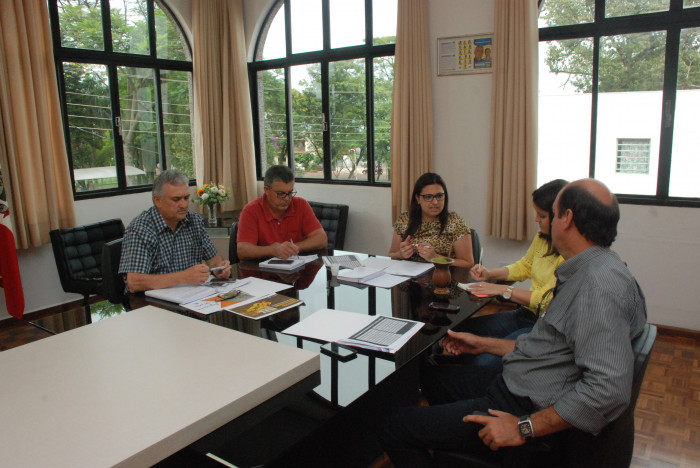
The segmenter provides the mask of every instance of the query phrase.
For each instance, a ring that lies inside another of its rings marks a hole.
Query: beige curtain
[[[411,193],[416,179],[425,172],[433,171],[433,120],[429,34],[427,4],[427,0],[400,0],[398,4],[398,10],[392,114],[391,151],[392,218],[395,220],[401,212],[408,209]]]
[[[193,40],[194,44],[193,63],[195,115],[195,162],[198,184],[213,182],[223,184],[231,190],[232,198],[222,206],[224,210],[240,209],[249,201],[257,197],[252,117],[246,61],[242,0],[198,0],[193,3]]]
[[[536,0],[496,0],[495,7],[493,81],[490,158],[490,190],[488,199],[490,221],[487,234],[500,238],[521,240],[531,238],[535,232],[533,211],[531,207],[531,194],[536,185],[537,147],[537,108],[538,90],[537,73],[538,51],[538,30],[537,23],[538,9]]]
[[[1,0],[0,5],[0,119],[4,136],[0,141],[0,160],[9,201],[17,248],[37,247],[50,241],[49,230],[75,225],[75,214],[68,162],[62,125],[47,6],[45,0]]]

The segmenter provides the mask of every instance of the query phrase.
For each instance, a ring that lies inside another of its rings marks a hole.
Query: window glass
[[[321,77],[321,70],[320,63],[290,67],[290,71],[292,99],[292,118],[294,149],[295,173],[296,177],[315,178],[324,178],[324,159],[323,140],[324,124],[322,108]]]
[[[285,57],[286,55],[286,50],[285,46],[286,42],[285,35],[285,10],[282,3],[277,4],[277,10],[273,20],[267,29],[262,32],[263,36],[261,39],[264,41],[263,52],[261,57],[256,57],[260,60],[266,60]]]
[[[596,154],[595,177],[607,184],[614,193],[656,195],[658,167],[659,139],[661,127],[661,112],[666,36],[665,32],[643,33],[602,37],[600,47],[598,113],[596,133]],[[645,174],[616,173],[617,138],[649,139],[651,143],[650,152],[650,171]],[[646,58],[642,65],[637,58],[641,56]]]
[[[677,90],[675,112],[669,195],[683,197],[700,197],[700,186],[696,181],[700,173],[700,132],[698,132],[698,124],[700,117],[700,28],[691,28],[681,31]]]
[[[292,30],[285,33],[284,13],[286,1],[278,0],[273,6],[257,40],[256,58],[248,68],[257,77],[252,84],[252,104],[257,111],[256,127],[257,139],[256,156],[262,175],[270,164],[290,164],[298,178],[363,183],[389,183],[391,109],[397,0],[287,0],[291,17],[288,23]],[[373,44],[365,45],[369,13],[372,13]],[[291,33],[293,56],[287,57],[286,38]],[[328,21],[323,25],[321,11],[329,13]],[[329,48],[323,49],[323,37],[330,41]],[[364,8],[371,3],[371,12]],[[267,61],[277,58],[272,64]]]
[[[595,8],[593,0],[580,1],[562,0],[545,0],[541,8],[538,23],[539,28],[545,27],[562,26],[590,23],[594,21]]]
[[[396,43],[397,13],[397,0],[373,0],[372,4],[373,12],[373,31],[374,45]]]
[[[108,74],[106,66],[65,62],[63,64],[67,118],[69,130],[69,144],[72,159],[76,193],[117,187],[117,176],[114,149]]]
[[[683,4],[685,8],[695,7],[696,6],[700,6],[700,0],[684,0],[684,2]]]
[[[295,54],[299,53],[320,50],[324,49],[323,48],[322,0],[297,0],[291,2],[292,44],[292,52]]]
[[[391,130],[391,114],[394,77],[394,56],[374,58],[374,134],[375,180],[379,182],[390,182]]]
[[[181,35],[170,20],[165,10],[161,9],[156,1],[154,6],[157,52],[158,58],[176,60],[191,60],[190,54],[188,49],[183,42]]]
[[[48,0],[50,9],[58,12],[58,24],[51,22],[54,53],[62,58],[57,63],[65,121],[67,125],[66,143],[74,172],[75,194],[106,190],[105,196],[121,193],[132,187],[149,187],[158,173],[165,168],[177,168],[194,179],[191,118],[192,74],[189,48],[185,37],[169,12],[153,0]],[[102,42],[105,26],[102,21],[101,5],[109,6],[111,28],[106,32],[112,39],[113,54]],[[156,37],[157,50],[155,55],[150,44],[150,37]],[[82,49],[92,49],[88,55]],[[155,15],[149,17],[151,7]]]
[[[150,51],[148,33],[148,22],[147,5],[145,1],[141,0],[110,0],[110,11],[113,51],[120,52],[148,55]]]
[[[285,74],[283,69],[273,69],[262,71],[257,73],[258,88],[262,94],[261,106],[259,108],[259,123],[263,173],[270,165],[286,165],[288,152],[285,88]]]
[[[192,116],[190,102],[192,83],[192,73],[185,71],[163,70],[161,74],[161,86],[164,140],[163,142],[168,168],[180,170],[194,180],[195,174],[192,153],[192,131],[191,122]]]
[[[363,180],[368,180],[367,170],[367,134],[366,111],[366,70],[364,58],[345,61],[331,62],[329,66],[331,145],[332,176],[336,179]]]
[[[574,180],[589,176],[592,85],[593,42],[591,38],[569,40],[540,42],[539,47],[539,93],[538,186],[551,180],[559,178]]]
[[[156,119],[153,70],[140,68],[126,67],[118,67],[118,77],[120,93],[121,123],[121,139],[123,147],[127,186],[146,185],[154,182],[159,152]]]
[[[605,17],[612,17],[627,16],[631,15],[664,11],[668,11],[670,2],[670,0],[605,0]]]
[[[104,43],[102,27],[102,22],[100,2],[84,2],[80,0],[65,0],[58,3],[59,23],[61,42],[61,46],[69,48],[95,50],[104,50]]]
[[[364,0],[330,0],[330,15],[331,47],[336,48],[366,44]]]

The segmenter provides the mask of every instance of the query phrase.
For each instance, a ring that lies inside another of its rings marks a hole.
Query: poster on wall
[[[493,48],[493,33],[485,34],[438,38],[438,54],[438,76],[464,74],[487,73],[492,72]]]

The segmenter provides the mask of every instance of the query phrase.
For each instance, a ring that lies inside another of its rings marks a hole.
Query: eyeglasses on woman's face
[[[438,201],[442,201],[445,197],[445,193],[443,192],[439,192],[441,193],[433,194],[421,194],[419,195],[424,201],[429,203],[433,201],[434,199]]]

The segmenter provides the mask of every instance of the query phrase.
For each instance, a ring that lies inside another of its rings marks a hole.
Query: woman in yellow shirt
[[[507,266],[490,270],[480,265],[475,265],[471,270],[472,276],[479,282],[471,285],[469,289],[473,294],[499,295],[520,305],[517,309],[467,320],[456,327],[456,331],[472,333],[476,335],[512,339],[531,330],[540,314],[545,310],[551,298],[555,282],[554,269],[565,260],[554,249],[551,240],[551,224],[553,216],[553,204],[559,192],[568,182],[564,180],[556,179],[543,185],[533,192],[532,200],[540,230],[525,255],[519,261]],[[472,363],[500,367],[500,357],[484,353],[473,358]],[[512,286],[484,282],[490,280],[521,281],[531,279],[531,287],[527,289],[515,288]]]

